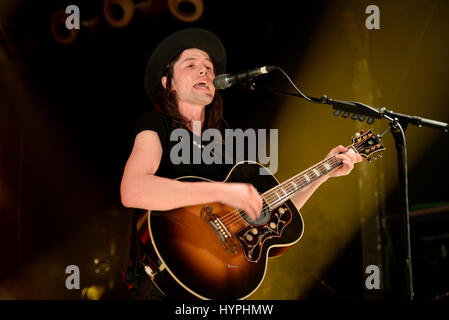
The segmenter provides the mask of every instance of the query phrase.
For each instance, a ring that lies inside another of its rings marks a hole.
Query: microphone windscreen
[[[221,90],[221,89],[225,89],[231,86],[231,85],[227,80],[229,74],[220,74],[215,77],[213,82],[216,89]]]

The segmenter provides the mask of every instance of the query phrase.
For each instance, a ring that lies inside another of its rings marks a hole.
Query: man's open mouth
[[[204,88],[209,89],[209,86],[207,82],[198,82],[198,83],[194,85],[194,88],[201,89],[199,88]]]

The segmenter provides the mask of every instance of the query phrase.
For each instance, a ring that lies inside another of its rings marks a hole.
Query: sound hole
[[[265,224],[269,221],[271,213],[269,207],[265,201],[264,199],[263,202],[263,208],[261,213],[259,217],[255,220],[253,220],[247,215],[245,211],[240,210],[240,213],[244,220],[248,222],[249,224],[258,226],[261,225]]]

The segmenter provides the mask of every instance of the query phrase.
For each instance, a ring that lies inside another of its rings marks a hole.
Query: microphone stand
[[[302,94],[297,94],[266,87],[260,87],[265,91],[278,94],[303,98],[315,103],[332,105],[335,110],[334,114],[337,116],[343,111],[343,116],[346,117],[351,113],[355,113],[353,119],[358,119],[362,121],[368,116],[367,123],[372,124],[375,118],[382,119],[387,119],[390,123],[390,130],[395,140],[397,155],[399,182],[400,207],[402,222],[402,237],[404,257],[402,262],[405,273],[405,294],[408,300],[414,300],[411,252],[410,229],[410,221],[408,195],[408,178],[407,155],[405,131],[409,123],[421,127],[426,127],[443,130],[448,133],[449,127],[447,123],[437,121],[420,117],[397,113],[383,108],[377,109],[359,102],[349,101],[344,101],[329,99],[325,94],[320,98],[309,97],[301,93],[292,82],[291,84]],[[253,81],[249,81],[242,84],[247,89],[253,90],[257,87]]]

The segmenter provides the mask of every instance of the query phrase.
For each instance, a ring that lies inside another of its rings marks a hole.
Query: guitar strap
[[[122,281],[126,283],[128,290],[133,290],[131,289],[137,288],[142,281],[142,276],[140,271],[139,273],[139,263],[138,263],[140,251],[137,237],[136,228],[135,228],[139,215],[138,213],[135,213],[132,222],[132,226],[131,241],[133,244],[130,251],[130,258],[133,265],[126,267],[124,271],[122,271]]]
[[[157,274],[165,268],[162,262],[159,260],[151,242],[148,231],[142,233],[141,230],[142,227],[147,226],[149,213],[147,210],[145,213],[141,214],[136,224],[136,235],[142,235],[139,240],[139,236],[135,237],[137,252],[137,256],[140,258],[139,261],[147,274],[153,279]]]
[[[139,239],[140,229],[147,220],[148,216],[148,212],[141,214],[136,213],[133,219],[132,238],[133,246],[130,255],[132,266],[126,268],[122,275],[123,281],[127,283],[128,291],[138,287],[148,276],[153,280],[155,276],[165,269],[165,265],[159,260],[154,250],[150,239]]]

